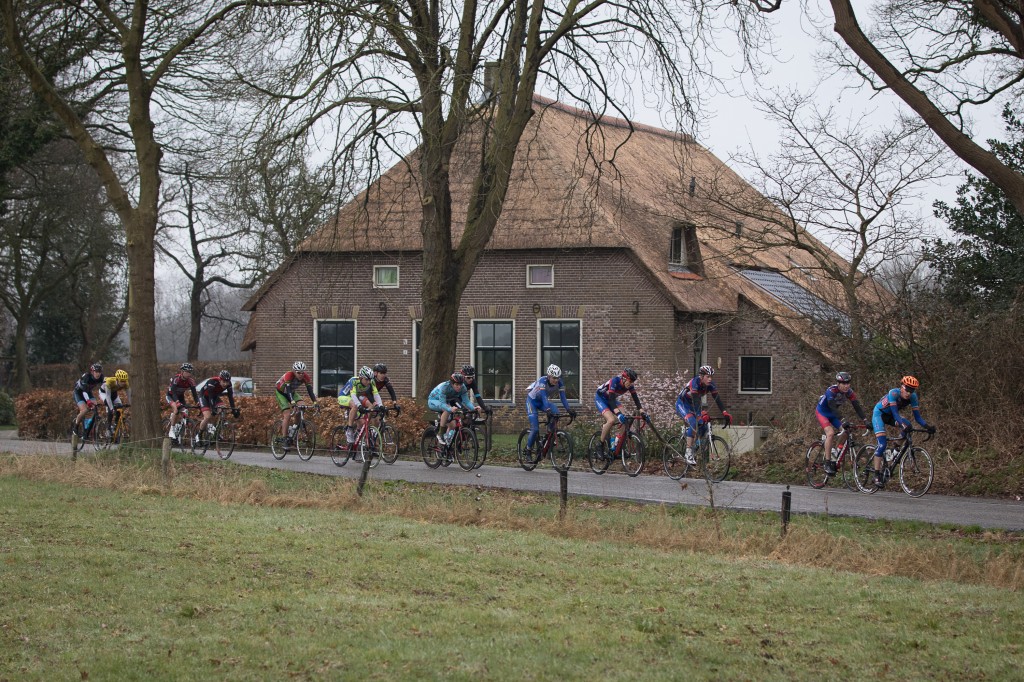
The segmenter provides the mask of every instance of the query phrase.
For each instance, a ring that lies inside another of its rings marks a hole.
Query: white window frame
[[[470,358],[469,363],[475,365],[479,378],[480,368],[476,362],[476,341],[475,336],[477,323],[511,323],[512,329],[512,363],[511,398],[507,401],[499,399],[493,399],[485,396],[485,400],[489,402],[498,402],[504,405],[508,404],[513,405],[517,404],[516,377],[516,365],[517,361],[516,344],[516,320],[512,318],[474,318],[470,320]]]
[[[526,269],[526,284],[527,288],[554,288],[555,284],[554,264],[527,264]],[[539,269],[542,268],[546,268],[550,270],[551,278],[551,284],[536,284],[532,283],[531,275],[534,269]]]
[[[580,331],[579,349],[580,363],[579,369],[580,391],[580,397],[576,399],[568,398],[569,404],[575,406],[583,404],[585,387],[583,381],[584,353],[583,354],[584,324],[583,319],[579,318],[544,318],[537,320],[535,336],[536,338],[535,355],[537,366],[537,377],[546,374],[546,368],[542,362],[542,323],[559,322],[574,322],[578,323]],[[535,378],[531,378],[531,383],[534,379]]]
[[[400,269],[398,265],[373,265],[373,288],[378,289],[388,289],[399,288],[400,284]],[[378,272],[386,269],[393,269],[395,272],[395,284],[380,284],[378,281]]]
[[[359,352],[358,345],[358,320],[350,318],[314,318],[313,323],[313,362],[314,394],[318,396],[320,391],[319,380],[319,324],[325,322],[351,322],[353,325],[353,372],[358,372],[359,365],[358,356]]]
[[[771,395],[774,391],[774,373],[775,365],[773,356],[769,354],[751,354],[738,355],[737,362],[737,390],[739,394],[750,395]],[[742,367],[744,358],[768,358],[770,363],[769,384],[769,390],[743,390],[743,372]]]
[[[673,266],[686,267],[688,262],[686,244],[686,238],[684,226],[680,224],[673,227],[670,233],[670,242],[668,258],[668,264]],[[673,260],[673,248],[675,244],[677,232],[679,236],[679,254],[678,259]]]

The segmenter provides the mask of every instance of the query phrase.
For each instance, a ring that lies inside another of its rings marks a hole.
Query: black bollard
[[[788,484],[786,489],[782,494],[782,506],[781,510],[782,528],[782,535],[785,536],[788,530],[788,525],[790,518],[792,493],[790,492]]]
[[[560,506],[559,519],[564,519],[566,513],[567,507],[567,470],[559,470],[560,490]]]

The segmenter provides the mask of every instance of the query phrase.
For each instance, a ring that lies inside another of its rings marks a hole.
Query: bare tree
[[[159,208],[163,143],[157,132],[158,117],[165,128],[188,121],[196,99],[208,95],[203,83],[211,77],[212,53],[232,47],[233,33],[218,31],[229,16],[254,5],[268,5],[272,2],[188,0],[135,0],[114,4],[101,0],[68,3],[51,0],[0,0],[0,13],[6,47],[36,93],[68,131],[99,176],[111,204],[125,229],[130,291],[130,350],[136,395],[135,426],[142,441],[159,437],[159,395],[163,379],[157,375],[154,308],[155,237]],[[80,35],[81,60],[67,76],[57,81],[39,58],[54,48],[63,35]],[[88,119],[81,113],[85,109],[93,113]]]
[[[708,224],[732,237],[740,220],[744,239],[729,242],[756,257],[757,250],[782,248],[810,256],[792,260],[785,267],[802,269],[801,281],[819,281],[818,291],[826,301],[838,302],[850,321],[847,333],[856,350],[873,330],[871,311],[891,312],[891,302],[879,286],[887,264],[909,252],[924,230],[923,218],[912,209],[922,187],[945,174],[946,152],[917,120],[901,120],[870,133],[869,114],[845,121],[833,106],[822,111],[811,104],[811,96],[787,93],[760,100],[760,109],[781,127],[780,150],[765,159],[750,151],[734,158],[750,177],[754,191],[744,187],[738,177],[730,173],[718,178],[702,179],[698,186],[710,214]],[[724,254],[738,261],[737,254]]]
[[[167,211],[158,228],[156,245],[161,254],[173,263],[188,281],[189,319],[189,335],[186,358],[191,361],[198,360],[203,321],[209,317],[210,289],[216,285],[232,288],[249,289],[252,285],[252,280],[242,280],[227,276],[247,254],[236,246],[246,232],[241,228],[225,228],[223,223],[216,220],[213,210],[204,199],[205,191],[198,187],[204,179],[197,179],[189,164],[185,163],[176,187],[166,196]]]
[[[836,34],[855,57],[837,45],[830,58],[838,65],[857,74],[876,90],[889,89],[908,105],[951,151],[1004,191],[1020,215],[1024,215],[1024,173],[974,141],[966,130],[966,117],[971,109],[1004,99],[1019,103],[1024,81],[1024,5],[1018,0],[946,0],[938,3],[927,0],[882,0],[872,7],[877,21],[868,33],[862,28],[851,0],[829,0]],[[781,7],[782,0],[769,3],[751,0],[762,11],[773,12]]]
[[[708,11],[701,0],[633,0],[554,3],[549,0],[508,0],[441,3],[418,0],[402,3],[355,0],[324,0],[310,3],[298,24],[304,32],[305,50],[291,50],[297,58],[283,73],[269,60],[247,67],[256,91],[275,93],[282,105],[272,120],[275,127],[297,121],[306,128],[322,125],[326,117],[338,116],[341,134],[335,146],[338,163],[361,169],[348,175],[371,180],[415,143],[414,169],[422,210],[422,346],[420,350],[421,397],[448,374],[454,362],[459,302],[500,217],[518,144],[534,112],[534,94],[541,82],[560,98],[572,100],[597,113],[611,111],[626,118],[633,87],[657,92],[662,102],[671,104],[682,120],[694,120],[696,80],[710,72],[708,54],[737,33],[754,42],[760,28],[756,11],[745,5],[728,5],[729,17]],[[454,215],[452,198],[453,153],[472,130],[474,167],[470,172],[470,200],[464,214]],[[480,88],[485,61],[491,64],[486,88]],[[460,238],[453,237],[453,223],[462,228]],[[280,44],[295,45],[281,36]]]

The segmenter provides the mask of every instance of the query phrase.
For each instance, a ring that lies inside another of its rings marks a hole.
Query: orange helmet
[[[919,383],[918,379],[910,375],[902,377],[901,382],[902,384],[910,388],[914,388],[915,389],[919,387]]]

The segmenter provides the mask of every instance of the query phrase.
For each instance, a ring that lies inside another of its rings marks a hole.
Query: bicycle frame
[[[904,492],[912,497],[920,497],[930,489],[934,475],[934,466],[930,455],[924,448],[916,447],[911,433],[924,433],[928,434],[924,441],[930,440],[934,434],[922,429],[910,427],[901,430],[901,435],[891,440],[903,442],[890,462],[883,456],[883,467],[876,473],[881,479],[881,487],[899,474],[900,485]],[[861,491],[868,494],[876,492],[879,488],[870,477],[873,466],[874,448],[864,447],[856,460],[858,469],[863,466],[863,471],[854,471],[857,475],[857,484]],[[925,475],[925,480],[919,480],[920,475]]]

